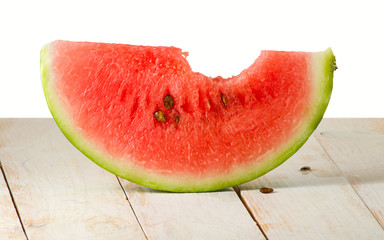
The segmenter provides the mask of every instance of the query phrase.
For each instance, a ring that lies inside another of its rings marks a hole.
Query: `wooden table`
[[[148,189],[119,178],[100,168],[77,151],[63,136],[52,119],[0,119],[0,158],[2,171],[0,178],[0,239],[179,239],[360,239],[384,239],[384,119],[325,119],[307,143],[289,160],[273,171],[258,179],[236,187],[209,193],[169,193]],[[264,194],[258,190],[262,187],[274,188],[274,193]]]

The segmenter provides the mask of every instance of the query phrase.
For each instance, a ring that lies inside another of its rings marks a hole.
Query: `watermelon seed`
[[[209,110],[211,107],[210,101],[211,100],[207,99],[207,106]]]
[[[264,194],[272,193],[274,190],[271,188],[267,188],[263,187],[259,189],[260,192]]]
[[[174,100],[172,96],[168,94],[167,94],[164,99],[163,101],[164,105],[166,108],[167,109],[169,110],[173,108],[174,104]]]
[[[224,95],[223,94],[222,92],[221,94],[221,100],[225,107],[227,107],[227,101]]]
[[[304,166],[299,170],[303,172],[311,171],[311,168],[308,166]]]
[[[179,124],[180,120],[180,118],[177,114],[175,117],[175,120],[176,124]]]
[[[155,112],[154,115],[155,119],[159,122],[163,122],[162,123],[166,121],[166,117],[164,113],[160,110],[159,110]]]

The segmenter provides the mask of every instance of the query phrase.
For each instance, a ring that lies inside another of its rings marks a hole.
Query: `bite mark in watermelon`
[[[238,75],[230,78],[209,77],[197,72],[193,72],[181,49],[173,47],[157,47],[85,42],[55,41],[44,46],[41,52],[41,75],[45,95],[50,111],[61,130],[72,144],[98,165],[115,174],[130,181],[155,189],[180,192],[212,191],[236,185],[256,178],[279,166],[302,146],[321,121],[331,96],[335,58],[331,49],[318,53],[299,52],[263,51],[253,64]]]

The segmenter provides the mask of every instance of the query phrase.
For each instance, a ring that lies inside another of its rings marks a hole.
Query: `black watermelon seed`
[[[174,100],[172,96],[168,94],[169,95],[166,95],[163,101],[164,105],[166,108],[167,109],[169,110],[173,108],[174,104]]]
[[[164,113],[160,110],[159,110],[155,112],[154,115],[155,119],[159,122],[163,122],[162,123],[166,121],[166,117]]]
[[[272,188],[268,188],[262,187],[264,188],[260,188],[259,191],[264,194],[272,193],[274,190]]]
[[[221,100],[224,106],[227,107],[227,101],[224,95],[223,94],[222,92],[221,94]]]
[[[180,122],[180,117],[177,115],[176,114],[175,119],[176,124],[179,124]]]
[[[312,169],[308,166],[304,166],[299,170],[302,171],[309,171]]]

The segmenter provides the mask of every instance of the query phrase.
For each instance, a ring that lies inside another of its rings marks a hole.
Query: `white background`
[[[335,72],[333,94],[325,117],[384,117],[384,58],[384,8],[379,1],[241,1],[130,1],[68,1],[0,1],[0,117],[50,117],[41,86],[39,66],[39,51],[44,44],[57,39],[80,41],[91,41],[114,42],[143,45],[171,45],[179,47],[190,53],[188,59],[194,71],[198,71],[211,76],[227,76],[236,75],[254,61],[262,49],[302,51],[321,51],[331,46],[335,54],[339,69]]]

